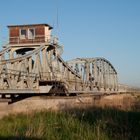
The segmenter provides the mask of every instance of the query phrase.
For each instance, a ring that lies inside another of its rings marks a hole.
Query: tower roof
[[[13,27],[22,27],[35,26],[41,26],[39,25],[44,26],[48,26],[50,30],[51,29],[54,28],[48,24],[44,23],[41,24],[29,24],[17,25],[9,25],[7,26],[8,28]]]

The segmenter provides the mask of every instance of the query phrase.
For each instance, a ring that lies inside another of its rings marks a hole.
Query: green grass
[[[26,139],[30,140],[34,139],[39,140],[91,140],[140,140],[140,112],[128,111],[124,111],[115,109],[111,109],[107,108],[108,109],[94,108],[90,108],[86,109],[73,109],[65,111],[59,112],[48,112],[44,111],[40,112],[36,112],[31,114],[27,114],[11,115],[0,120],[0,139],[14,139],[12,140],[18,139],[22,139],[20,140]]]

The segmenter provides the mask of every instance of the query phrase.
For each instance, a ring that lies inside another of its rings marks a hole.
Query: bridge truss
[[[62,47],[54,43],[49,42],[46,43],[22,45],[22,47],[17,46],[7,45],[0,53],[0,93],[3,97],[8,94],[12,96],[16,96],[22,94],[35,94],[37,93],[46,94],[46,93],[54,95],[64,94],[68,95],[74,93],[93,93],[99,91],[108,92],[113,92],[118,91],[118,87],[117,72],[109,61],[103,58],[79,58],[65,62],[60,55],[60,48]]]
[[[68,63],[74,71],[75,70],[82,78],[83,83],[86,85],[86,89],[85,87],[84,90],[91,91],[95,90],[104,91],[108,91],[106,92],[112,91],[116,91],[118,90],[118,86],[117,73],[115,69],[109,61],[103,58],[79,58],[72,60],[68,61]]]

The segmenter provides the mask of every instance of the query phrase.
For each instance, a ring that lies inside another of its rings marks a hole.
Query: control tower
[[[23,55],[25,52],[30,51],[38,47],[42,44],[46,45],[51,42],[51,33],[52,27],[50,25],[46,24],[29,24],[27,25],[10,25],[8,26],[9,32],[9,46],[11,47],[11,51],[10,58],[12,59],[14,54],[12,53],[16,52],[19,56],[19,54]]]

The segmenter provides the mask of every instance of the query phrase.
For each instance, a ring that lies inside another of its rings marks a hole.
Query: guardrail
[[[56,44],[58,43],[58,38],[57,37],[47,36],[42,35],[38,35],[33,38],[31,39],[28,38],[22,39],[19,37],[10,37],[9,40],[9,44],[21,44],[26,43],[24,44],[29,43],[46,43],[44,42]]]

